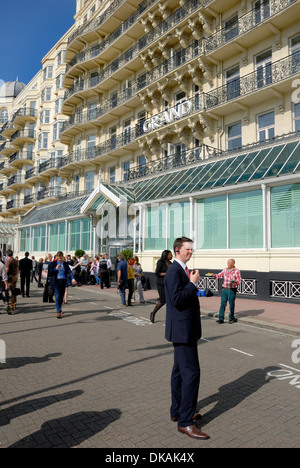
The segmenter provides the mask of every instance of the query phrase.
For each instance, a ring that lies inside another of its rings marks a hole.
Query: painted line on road
[[[253,355],[242,351],[234,348],[229,348],[232,350],[238,352],[242,354],[247,355],[251,357],[253,357]]]
[[[279,365],[287,368],[297,372],[300,372],[300,370],[287,365],[282,364],[280,363]]]

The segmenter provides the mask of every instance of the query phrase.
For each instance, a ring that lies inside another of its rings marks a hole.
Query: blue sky
[[[18,76],[18,80],[27,84],[35,75],[41,67],[41,60],[46,54],[74,23],[74,16],[76,12],[76,0],[10,0],[8,1],[0,0],[0,80],[9,81],[14,81]]]

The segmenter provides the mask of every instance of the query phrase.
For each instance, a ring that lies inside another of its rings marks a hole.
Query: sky
[[[74,23],[74,16],[76,12],[76,0],[0,0],[0,83],[15,80],[28,84],[31,80],[42,67],[41,60]]]

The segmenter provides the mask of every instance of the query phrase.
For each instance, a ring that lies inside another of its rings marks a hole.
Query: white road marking
[[[251,357],[253,357],[253,355],[242,351],[234,348],[229,348],[232,350],[243,354],[247,355]]]

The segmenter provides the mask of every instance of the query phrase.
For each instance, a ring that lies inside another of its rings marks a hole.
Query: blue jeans
[[[61,309],[64,297],[66,286],[66,280],[62,279],[57,279],[54,283],[55,301],[56,305],[56,309],[57,313],[61,313]]]
[[[126,296],[125,289],[126,289],[124,285],[121,285],[119,288],[119,292],[121,297],[121,301],[122,305],[126,305]]]

